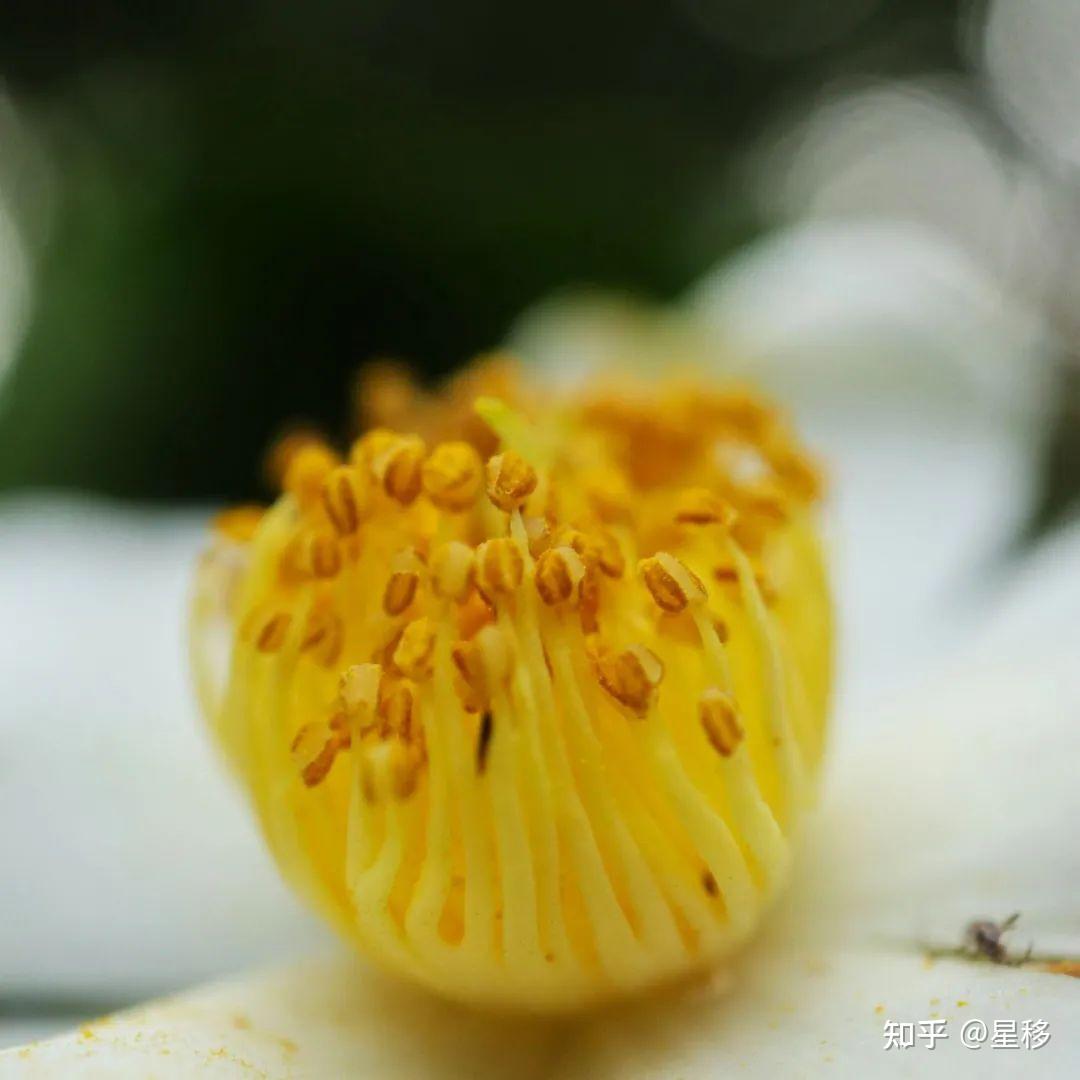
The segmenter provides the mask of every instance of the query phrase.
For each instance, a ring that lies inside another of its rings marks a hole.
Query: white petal
[[[305,962],[277,971],[222,984],[93,1024],[62,1038],[0,1055],[0,1076],[21,1078],[71,1076],[117,1080],[155,1078],[286,1076],[331,1080],[449,1080],[506,1077],[527,1080],[551,1075],[550,1066],[562,1051],[558,1025],[547,1022],[496,1020],[437,1000],[421,992],[381,978],[349,958]]]
[[[0,903],[0,990],[21,996],[93,994],[110,998],[145,995],[271,957],[293,954],[323,937],[294,902],[270,865],[241,800],[231,788],[200,726],[185,669],[185,610],[193,563],[204,534],[205,515],[120,511],[89,502],[37,500],[6,504],[0,513],[0,736],[3,775],[0,781],[0,849],[4,859]]]

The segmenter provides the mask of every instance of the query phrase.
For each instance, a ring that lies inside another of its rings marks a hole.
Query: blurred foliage
[[[669,298],[759,228],[736,182],[742,154],[768,118],[838,76],[954,67],[956,4],[939,0],[830,0],[793,7],[778,0],[685,0],[674,4],[553,2],[540,7],[487,0],[370,2],[59,3],[39,0],[0,11],[0,73],[46,152],[55,183],[50,229],[38,250],[33,325],[6,387],[0,426],[0,487],[61,484],[131,496],[244,498],[257,490],[256,453],[286,420],[299,416],[340,431],[346,422],[348,377],[362,359],[383,353],[408,357],[431,377],[498,341],[518,310],[554,288],[596,282]]]

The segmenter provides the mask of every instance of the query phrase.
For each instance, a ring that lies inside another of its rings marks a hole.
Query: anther
[[[320,721],[307,724],[300,728],[291,745],[290,752],[300,772],[303,783],[309,788],[320,783],[329,772],[339,752],[351,746],[351,738],[348,732],[325,722]]]
[[[422,485],[422,469],[425,453],[425,443],[417,435],[399,437],[374,459],[372,467],[375,474],[388,494],[403,506],[411,504],[420,493]]]
[[[419,582],[419,569],[422,563],[417,553],[411,548],[399,552],[395,557],[392,564],[392,571],[383,594],[383,608],[388,615],[397,616],[404,612],[413,602]]]
[[[448,511],[463,511],[473,505],[479,492],[483,473],[482,465],[478,453],[470,444],[463,442],[449,442],[438,445],[423,464],[421,471],[423,491],[434,505]]]
[[[625,557],[618,542],[612,534],[606,530],[586,533],[575,529],[559,531],[588,566],[595,566],[606,575],[613,578],[620,578],[625,570]]]
[[[509,645],[505,636],[496,624],[491,624],[481,629],[474,640],[475,652],[472,660],[473,666],[479,667],[485,687],[492,687],[508,678],[511,671],[511,657]]]
[[[490,499],[498,508],[508,512],[519,508],[535,489],[538,481],[535,469],[516,452],[511,449],[489,459],[487,466],[487,492]]]
[[[599,629],[600,588],[596,571],[587,568],[585,573],[578,586],[579,601],[578,610],[580,623],[583,633],[589,635],[597,633]]]
[[[744,738],[744,733],[739,721],[735,703],[730,695],[715,687],[706,690],[699,699],[699,719],[706,737],[715,750],[725,757],[731,757]]]
[[[476,550],[476,581],[481,590],[490,598],[498,593],[509,593],[516,589],[521,583],[524,571],[524,562],[522,554],[516,542],[510,538],[502,537],[485,541]]]
[[[717,524],[728,527],[735,521],[736,513],[733,508],[715,493],[705,488],[692,488],[683,491],[678,498],[675,513],[675,520],[682,524],[706,525]]]
[[[408,742],[413,736],[413,716],[415,701],[414,689],[410,683],[403,681],[398,681],[388,686],[384,686],[378,709],[381,720],[380,736],[384,738],[393,736]]]
[[[672,613],[682,612],[689,605],[703,602],[707,597],[703,582],[677,558],[666,552],[660,552],[655,556],[642,560],[638,566],[645,584],[657,605],[665,611]]]
[[[322,497],[324,508],[335,530],[341,535],[350,535],[356,532],[368,501],[368,481],[360,470],[350,466],[339,466],[328,473],[323,482]]]
[[[335,577],[340,571],[342,562],[339,547],[334,536],[324,532],[311,532],[301,538],[297,552],[298,569],[304,574],[323,579]]]
[[[340,653],[344,637],[344,628],[341,618],[333,611],[316,609],[311,612],[307,619],[300,645],[300,651],[309,654],[318,662],[328,667],[335,663]]]
[[[382,674],[380,665],[370,664],[355,664],[345,669],[339,680],[338,698],[347,717],[352,718],[361,718],[370,714],[377,704]]]
[[[549,605],[566,602],[575,594],[585,574],[585,567],[578,555],[572,548],[562,546],[549,549],[541,554],[536,564],[535,573],[535,586],[542,600]]]
[[[406,676],[417,681],[427,678],[431,672],[435,641],[435,633],[429,618],[421,617],[406,625],[394,651],[393,658],[394,665]]]
[[[655,690],[663,678],[664,670],[662,662],[652,651],[639,645],[618,653],[614,653],[602,648],[593,655],[593,663],[600,686],[620,704],[639,717],[644,717],[650,708]]]
[[[323,483],[328,474],[339,464],[339,458],[329,447],[319,442],[308,442],[298,448],[288,461],[284,472],[283,489],[295,497],[300,506],[306,509],[316,504],[320,498]]]
[[[474,571],[474,552],[468,545],[460,541],[450,541],[435,548],[430,559],[430,571],[433,590],[437,595],[460,603],[466,599],[473,585]]]
[[[376,427],[367,431],[352,444],[349,455],[349,459],[352,465],[363,471],[373,471],[375,461],[396,444],[402,438],[398,433],[383,427]]]
[[[270,653],[279,651],[283,646],[293,618],[289,613],[279,612],[269,617],[262,625],[255,636],[255,647],[259,652]]]

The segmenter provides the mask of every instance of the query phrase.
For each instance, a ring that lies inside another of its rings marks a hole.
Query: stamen
[[[375,475],[388,495],[404,506],[411,504],[420,493],[422,486],[422,470],[425,454],[425,443],[417,436],[399,436],[373,459],[372,467]]]
[[[319,663],[327,667],[335,663],[340,653],[344,636],[344,629],[341,617],[331,610],[316,608],[308,615],[300,645],[300,652],[309,654]]]
[[[724,757],[731,756],[743,740],[744,733],[739,721],[735,703],[731,696],[718,688],[713,687],[706,690],[699,700],[699,719],[706,736],[713,747]]]
[[[643,646],[637,645],[622,652],[614,653],[601,646],[592,656],[595,673],[602,688],[618,702],[642,719],[648,712],[656,689],[662,680],[664,672],[663,664],[652,651]]]
[[[416,697],[414,687],[408,682],[401,680],[384,687],[378,706],[378,710],[381,721],[379,732],[381,737],[386,738],[392,736],[408,741],[413,737],[413,715]]]
[[[392,572],[383,593],[383,608],[387,615],[394,616],[400,615],[414,602],[419,582],[419,569],[422,563],[415,549],[406,549],[394,557]]]
[[[524,571],[524,560],[518,545],[510,538],[503,537],[485,541],[476,550],[476,581],[478,586],[489,598],[499,593],[511,593],[521,584]]]
[[[737,516],[735,510],[718,495],[706,488],[690,488],[680,494],[676,507],[675,520],[682,524],[706,525],[717,524],[730,528]]]
[[[328,723],[320,721],[304,725],[297,733],[290,747],[290,752],[300,772],[303,783],[309,788],[320,784],[329,772],[339,752],[351,746],[351,738],[347,731],[337,730]]]
[[[435,643],[435,632],[428,617],[422,617],[407,624],[402,633],[393,654],[394,665],[406,676],[418,682],[430,676]]]
[[[322,498],[327,515],[336,531],[343,536],[351,535],[357,531],[362,515],[366,509],[369,497],[368,484],[362,471],[350,466],[339,466],[328,473],[323,483]]]
[[[585,567],[578,555],[572,548],[563,546],[546,550],[537,561],[535,571],[535,586],[542,600],[549,605],[566,602],[573,596],[585,575]]]
[[[326,579],[335,577],[340,571],[342,563],[341,554],[335,537],[328,533],[312,532],[305,535],[300,541],[297,556],[298,567],[302,573],[309,576]]]
[[[342,674],[339,681],[338,697],[346,716],[352,719],[363,718],[369,715],[377,706],[382,675],[381,667],[376,664],[359,664],[348,667]]]
[[[642,560],[639,566],[644,582],[657,605],[667,612],[680,613],[689,605],[703,602],[708,598],[702,581],[679,560],[667,552],[660,552],[656,556]]]
[[[314,442],[305,442],[291,457],[286,466],[283,482],[283,489],[295,497],[301,508],[307,509],[320,502],[323,483],[330,471],[338,465],[340,458],[325,444]]]
[[[479,492],[482,478],[482,466],[479,455],[472,446],[464,442],[451,442],[438,445],[423,464],[421,472],[423,490],[433,504],[447,511],[462,511],[472,506]]]
[[[430,570],[433,590],[438,596],[461,603],[467,598],[474,582],[474,552],[468,545],[459,541],[450,541],[434,549],[430,561]]]
[[[511,449],[489,459],[487,467],[487,492],[490,499],[498,508],[508,512],[518,509],[536,488],[538,479],[535,469],[516,452]]]
[[[258,651],[264,653],[271,653],[279,651],[283,646],[293,618],[289,613],[278,612],[265,621],[257,633],[255,640],[255,646]]]
[[[606,575],[613,578],[620,578],[625,570],[625,558],[617,540],[609,531],[603,530],[587,533],[574,529],[566,530],[563,534],[574,550],[589,566],[595,566]]]

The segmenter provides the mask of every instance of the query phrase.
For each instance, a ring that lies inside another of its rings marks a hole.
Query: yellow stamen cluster
[[[243,507],[218,517],[211,549],[200,565],[193,619],[193,659],[203,708],[254,804],[273,852],[291,883],[382,965],[452,996],[480,1002],[558,1009],[643,988],[718,961],[746,939],[784,879],[792,837],[820,762],[829,687],[831,636],[828,598],[812,522],[819,475],[776,410],[746,389],[694,379],[643,384],[618,375],[562,396],[528,384],[505,357],[492,357],[473,365],[436,396],[416,389],[397,366],[382,365],[360,382],[364,436],[340,453],[308,432],[290,435],[269,458],[283,494],[269,511]]]

